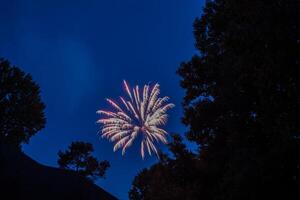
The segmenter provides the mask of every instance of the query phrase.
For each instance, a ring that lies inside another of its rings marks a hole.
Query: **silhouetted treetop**
[[[41,102],[40,91],[39,86],[33,81],[30,75],[25,73],[20,69],[11,65],[7,60],[0,59],[0,142],[2,142],[15,145],[16,147],[20,147],[22,143],[28,143],[30,138],[34,135],[45,126],[46,120],[44,114],[45,105]]]
[[[168,146],[173,158],[165,154],[160,154],[160,162],[154,165],[147,169],[143,169],[135,178],[133,181],[131,190],[129,192],[129,198],[132,200],[160,200],[187,199],[191,200],[196,199],[199,194],[196,188],[191,188],[192,185],[197,186],[197,181],[200,176],[199,171],[196,166],[197,159],[195,154],[187,150],[185,145],[182,141],[182,139],[179,135],[175,134],[172,137],[172,141]]]
[[[59,158],[58,160],[58,164],[61,168],[73,170],[77,172],[81,175],[91,180],[94,180],[100,177],[104,178],[106,170],[110,167],[110,166],[109,162],[105,160],[103,161],[98,161],[92,154],[94,150],[92,144],[85,142],[78,141],[76,142],[72,142],[70,146],[69,144],[68,150],[64,151],[65,152],[59,151],[58,154]]]
[[[300,125],[300,58],[300,2],[292,0],[208,0],[204,8],[203,15],[194,22],[194,31],[196,42],[196,47],[199,51],[198,55],[194,55],[189,61],[181,64],[178,73],[182,77],[181,84],[185,91],[185,96],[183,101],[184,111],[183,122],[189,127],[186,135],[189,140],[198,144],[200,152],[196,154],[190,154],[179,139],[175,137],[169,147],[175,158],[168,156],[148,169],[143,170],[134,180],[129,196],[132,200],[165,199],[180,200],[184,199],[193,200],[233,200],[280,199],[300,199]]]

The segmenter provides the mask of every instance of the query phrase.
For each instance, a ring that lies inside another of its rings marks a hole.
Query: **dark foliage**
[[[178,74],[182,77],[181,86],[185,89],[186,93],[183,104],[185,111],[183,122],[190,128],[186,138],[199,144],[199,154],[190,157],[188,161],[184,160],[186,156],[182,153],[182,145],[175,140],[171,146],[171,151],[175,154],[175,159],[164,159],[149,169],[144,170],[135,178],[130,195],[130,199],[223,199],[229,200],[242,199],[246,200],[263,199],[300,199],[300,122],[299,118],[300,108],[300,2],[292,0],[273,0],[267,1],[251,0],[216,0],[207,2],[202,17],[196,20],[194,26],[196,42],[196,46],[201,54],[195,56],[188,62],[182,64],[178,70]],[[182,166],[180,171],[177,166]]]
[[[59,157],[58,162],[60,168],[73,170],[75,171],[82,176],[86,177],[91,180],[94,180],[100,177],[104,178],[105,173],[108,168],[110,167],[110,164],[107,160],[99,162],[92,154],[94,150],[92,144],[84,142],[72,142],[71,144],[65,152],[59,151],[58,154]]]
[[[141,200],[139,199],[148,200],[158,200],[165,199],[163,200],[184,199],[191,199],[195,196],[198,196],[197,188],[193,188],[192,185],[197,186],[196,181],[200,178],[200,174],[196,173],[197,168],[197,160],[196,155],[186,150],[186,146],[182,142],[182,138],[178,135],[173,135],[173,143],[169,144],[169,149],[174,152],[174,157],[173,159],[164,154],[160,155],[160,162],[152,166],[151,168],[142,170],[133,182],[131,191],[129,193],[129,198],[133,200]]]
[[[19,200],[28,199],[35,200],[39,199],[50,200],[63,200],[67,199],[78,200],[93,200],[97,199],[110,200],[117,199],[108,193],[77,173],[72,171],[44,166],[36,162],[24,154],[20,148],[22,143],[27,143],[31,137],[44,127],[45,123],[44,111],[45,105],[41,102],[39,87],[33,81],[30,75],[23,72],[19,69],[10,65],[8,61],[0,59],[0,181],[0,199],[15,199]],[[86,162],[84,174],[93,177],[100,176],[104,176],[105,171],[109,166],[108,161],[99,162],[89,154],[94,150],[90,144],[82,143],[87,148],[83,148],[83,156],[86,155]]]
[[[30,75],[25,73],[18,68],[13,66],[7,61],[3,59],[0,59],[0,143],[5,143],[13,145],[19,148],[22,143],[28,143],[30,138],[31,137],[44,127],[46,120],[44,116],[44,111],[45,105],[41,102],[39,86],[35,84]]]

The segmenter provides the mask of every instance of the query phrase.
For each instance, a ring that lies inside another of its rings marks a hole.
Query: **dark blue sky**
[[[0,57],[5,57],[13,63],[32,75],[34,80],[41,86],[42,98],[46,105],[46,113],[47,121],[46,128],[31,139],[29,145],[24,145],[23,150],[34,159],[45,165],[56,166],[57,152],[66,148],[73,140],[81,140],[93,143],[96,150],[95,155],[100,159],[110,160],[111,166],[107,174],[107,179],[99,181],[99,185],[122,200],[128,198],[127,194],[134,176],[142,169],[150,166],[157,161],[155,157],[148,157],[143,161],[140,157],[137,145],[129,149],[123,158],[120,152],[113,153],[111,143],[104,139],[99,139],[97,132],[100,126],[95,123],[98,117],[95,111],[101,108],[106,108],[105,97],[117,97],[124,94],[121,84],[123,79],[128,80],[131,85],[158,81],[161,85],[162,95],[171,96],[171,101],[177,105],[170,113],[170,119],[166,129],[170,133],[185,133],[185,127],[179,122],[182,115],[181,103],[184,92],[179,85],[179,78],[175,73],[181,61],[187,61],[195,53],[192,24],[195,18],[200,15],[204,0],[87,0],[77,1],[47,0],[0,0]],[[160,146],[165,151],[166,147]]]

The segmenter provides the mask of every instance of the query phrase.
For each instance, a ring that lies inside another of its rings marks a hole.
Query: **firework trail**
[[[100,110],[96,112],[104,116],[96,122],[102,124],[101,136],[106,138],[115,143],[113,150],[115,151],[122,148],[122,156],[128,147],[132,145],[134,140],[140,135],[142,136],[140,152],[143,159],[145,155],[145,151],[148,151],[149,155],[155,153],[158,157],[158,151],[154,143],[159,142],[167,143],[166,137],[168,133],[160,127],[166,124],[168,116],[166,113],[170,108],[174,107],[174,104],[168,103],[169,97],[159,98],[160,88],[159,84],[156,84],[152,87],[145,85],[141,91],[138,85],[131,89],[125,80],[123,82],[128,97],[126,98],[120,97],[120,104],[111,99],[106,99],[109,104],[113,107],[113,111]]]

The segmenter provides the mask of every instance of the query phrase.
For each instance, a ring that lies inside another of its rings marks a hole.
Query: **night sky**
[[[105,101],[106,97],[116,98],[121,95],[125,95],[122,85],[122,80],[126,79],[131,85],[153,83],[158,82],[161,86],[161,94],[165,96],[171,96],[171,101],[177,105],[169,112],[170,116],[166,130],[171,133],[184,133],[186,128],[181,124],[182,110],[181,103],[184,93],[179,84],[179,78],[176,71],[182,61],[187,61],[195,52],[192,24],[195,18],[200,16],[204,0],[100,0],[96,1],[28,0],[0,0],[0,56],[10,60],[12,64],[31,74],[41,88],[42,99],[46,105],[46,111],[47,123],[45,128],[30,140],[29,144],[23,146],[24,152],[42,164],[53,166],[57,166],[57,151],[66,149],[72,141],[80,140],[90,142],[94,145],[96,158],[108,160],[111,164],[105,179],[97,182],[100,186],[120,199],[128,199],[127,194],[134,176],[142,169],[150,166],[158,160],[154,157],[147,156],[143,161],[139,154],[139,147],[136,142],[122,158],[120,151],[113,153],[113,144],[104,139],[100,139],[97,134],[100,126],[94,122],[98,119],[97,110],[109,107]],[[166,151],[166,147],[160,146],[162,150]]]

